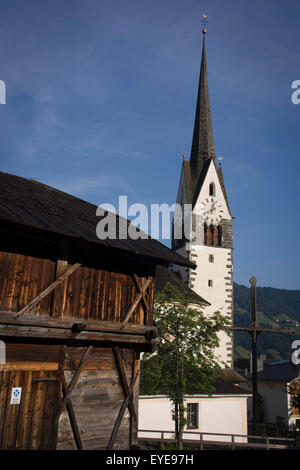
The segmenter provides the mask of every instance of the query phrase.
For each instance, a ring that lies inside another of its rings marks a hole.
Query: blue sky
[[[7,83],[7,105],[0,105],[0,167],[2,171],[37,179],[96,204],[109,203],[117,205],[118,195],[128,195],[129,203],[173,203],[176,197],[183,149],[190,153],[201,53],[201,15],[204,11],[208,16],[207,51],[208,73],[215,139],[216,153],[223,156],[223,170],[232,212],[236,218],[234,224],[234,281],[247,285],[252,274],[257,277],[260,286],[271,286],[299,290],[299,216],[300,106],[291,103],[291,82],[300,79],[299,2],[232,0],[108,0],[0,0],[0,79]]]

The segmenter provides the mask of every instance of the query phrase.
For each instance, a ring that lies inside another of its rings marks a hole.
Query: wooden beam
[[[92,332],[122,333],[126,334],[143,335],[152,339],[156,337],[158,329],[154,326],[147,326],[135,324],[127,324],[124,328],[120,322],[106,321],[98,320],[100,321],[93,321],[87,320],[80,324],[80,318],[55,318],[48,316],[43,316],[32,314],[24,314],[20,319],[16,317],[16,312],[0,311],[0,324],[7,325],[24,326],[45,327],[49,329],[54,328],[69,330],[75,332],[79,332],[83,331]]]
[[[136,297],[130,308],[125,317],[121,323],[121,324],[124,328],[128,322],[132,314],[136,308],[138,304],[142,298],[142,292],[146,292],[147,287],[148,287],[151,282],[151,279],[147,279],[144,283],[142,287],[142,289]]]
[[[84,366],[84,365],[87,360],[90,353],[93,349],[93,346],[89,346],[86,351],[82,357],[78,366],[66,391],[65,397],[63,399],[62,403],[56,416],[55,421],[58,421],[59,418],[66,405],[75,386],[79,377],[81,371]]]
[[[114,444],[116,436],[123,418],[124,414],[129,402],[129,398],[130,397],[126,396],[119,411],[118,416],[113,428],[107,448],[107,450],[111,450]],[[130,385],[129,388],[129,393],[131,397],[136,382],[139,375],[139,371],[138,371],[135,376],[132,380]]]
[[[235,331],[245,331],[249,333],[251,333],[255,331],[258,333],[273,333],[282,334],[295,335],[296,331],[292,329],[280,329],[262,328],[258,326],[257,327],[253,326],[246,327],[232,326],[225,326],[224,328],[228,330]]]
[[[16,314],[16,318],[23,314],[29,311],[36,305],[45,297],[50,293],[68,277],[77,269],[82,265],[80,263],[76,263],[65,271],[59,278],[52,283],[37,296],[32,300]]]
[[[66,404],[66,408],[68,415],[73,434],[77,449],[79,450],[83,450],[83,446],[75,414],[71,398],[69,396],[69,398]],[[59,373],[62,384],[63,395],[64,399],[67,394],[67,389],[68,389],[65,377],[63,368],[61,366],[59,369]]]
[[[0,335],[1,339],[6,337],[21,338],[29,339],[30,338],[54,340],[58,340],[64,343],[68,341],[77,343],[84,342],[98,343],[103,342],[112,343],[127,344],[148,345],[152,343],[152,340],[147,340],[144,335],[125,334],[119,332],[117,333],[86,331],[82,331],[79,333],[74,333],[71,329],[53,328],[29,326],[7,325],[0,325]]]
[[[125,371],[122,359],[121,358],[120,351],[119,347],[112,347],[115,360],[119,374],[120,379],[123,390],[124,396],[128,398],[128,406],[130,413],[131,416],[136,423],[137,423],[137,416],[135,412],[134,406],[131,395],[128,385]]]
[[[57,362],[9,362],[4,364],[0,364],[0,371],[6,371],[23,370],[21,371],[29,370],[33,371],[38,370],[38,371],[42,370],[46,371],[47,370],[57,370],[59,365]]]

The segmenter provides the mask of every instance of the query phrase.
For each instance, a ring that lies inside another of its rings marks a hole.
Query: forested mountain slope
[[[259,325],[263,327],[274,328],[292,328],[296,330],[296,336],[277,334],[263,333],[259,335],[258,342],[258,354],[266,354],[268,359],[286,359],[290,358],[292,352],[291,345],[294,339],[300,339],[300,290],[289,290],[266,287],[257,287],[257,308]],[[234,284],[234,322],[235,326],[248,326],[251,321],[251,289],[247,287],[238,284]],[[251,338],[249,334],[244,332],[234,332],[235,357],[248,357],[251,346]]]

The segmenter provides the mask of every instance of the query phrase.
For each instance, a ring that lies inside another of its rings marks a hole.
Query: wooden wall
[[[124,399],[123,392],[111,348],[97,348],[91,356],[79,378],[76,388],[72,394],[72,401],[84,449],[106,449],[116,420]],[[67,413],[63,412],[59,422],[58,441],[57,448],[63,450],[76,449],[75,443]],[[127,408],[118,432],[114,449],[128,449],[131,438],[131,432],[136,435],[136,429],[131,429],[131,421]],[[78,351],[68,349],[66,356],[66,378],[68,383],[74,372],[73,368],[77,365],[80,356]],[[133,371],[134,350],[122,350],[125,369],[128,382],[131,380]],[[137,411],[137,385],[135,396],[136,407]]]
[[[48,345],[7,343],[7,364],[0,366],[0,449],[47,449],[56,448],[61,450],[76,449],[76,446],[68,415],[66,411],[61,414],[58,425],[53,421],[62,400],[62,390],[58,370],[62,366],[68,385],[86,349],[61,345]],[[112,349],[96,347],[91,353],[80,375],[77,383],[71,395],[72,403],[84,449],[106,449],[116,420],[124,399],[124,394]],[[136,442],[137,426],[131,418],[127,409],[121,423],[113,449],[128,449],[131,443]],[[120,353],[129,384],[139,367],[139,355],[133,349],[121,349]],[[9,405],[12,387],[22,387],[22,399],[20,405]],[[132,393],[136,414],[138,409],[138,380]]]
[[[103,259],[103,263],[93,263],[95,266],[82,265],[74,272],[59,286],[31,309],[31,313],[37,315],[46,315],[57,318],[73,318],[81,320],[120,322],[125,316],[139,291],[131,272],[125,262]],[[65,261],[32,255],[0,251],[0,311],[7,311],[18,312],[47,287],[70,265]],[[147,291],[147,295],[151,312],[153,300],[153,290],[154,276],[153,267],[146,264],[132,272],[137,272],[141,286],[149,276],[152,280]],[[139,303],[128,323],[142,325],[152,325],[151,313],[147,316],[143,301]]]
[[[63,391],[60,373],[62,369],[68,384],[72,377],[83,353],[82,344],[75,347],[74,339],[78,333],[72,333],[72,343],[54,345],[53,341],[64,343],[62,338],[52,340],[40,337],[30,340],[27,334],[31,325],[26,330],[26,338],[21,339],[21,333],[16,326],[5,325],[10,312],[18,312],[65,272],[67,268],[77,263],[82,264],[63,283],[32,308],[30,314],[35,317],[50,317],[52,322],[62,319],[78,319],[81,325],[84,321],[117,323],[118,328],[133,304],[134,308],[128,323],[145,326],[152,326],[152,315],[154,276],[154,264],[123,256],[112,256],[108,250],[71,249],[65,245],[21,240],[16,236],[0,239],[0,315],[5,323],[2,329],[7,348],[7,363],[0,367],[0,448],[49,449],[57,445],[57,449],[76,449],[75,442],[67,413],[63,412],[58,422],[53,420],[62,401]],[[84,449],[106,449],[120,409],[125,399],[124,378],[120,379],[120,363],[117,367],[113,340],[97,343],[79,376],[79,380],[71,394],[75,414]],[[137,427],[132,417],[137,412],[139,379],[133,388],[133,399],[136,411],[125,412],[113,448],[128,449],[130,444],[135,442]],[[120,350],[128,385],[139,368],[138,354],[128,339]],[[13,386],[25,386],[20,405],[9,405],[9,399]],[[147,279],[151,281],[143,299],[139,289]],[[139,338],[146,344],[145,333],[141,332]],[[16,328],[9,336],[7,328]],[[24,318],[21,314],[20,321],[20,330]]]
[[[57,364],[48,364],[48,367],[41,369],[41,366],[37,364],[28,364],[20,368],[20,364],[10,364],[12,365],[0,366],[0,449],[13,450],[19,449],[26,450],[41,450],[45,449],[50,450],[56,448],[57,434],[57,427],[55,424],[55,414],[58,410],[58,407],[61,395],[61,388],[58,379],[57,368]],[[22,387],[21,400],[20,404],[11,404],[12,387]]]

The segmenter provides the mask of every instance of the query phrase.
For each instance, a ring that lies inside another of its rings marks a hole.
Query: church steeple
[[[206,29],[203,29],[203,43],[201,64],[196,111],[192,144],[190,162],[191,168],[199,177],[204,161],[212,157],[215,159],[214,144],[212,121],[209,96],[207,72],[206,53],[205,37]]]

